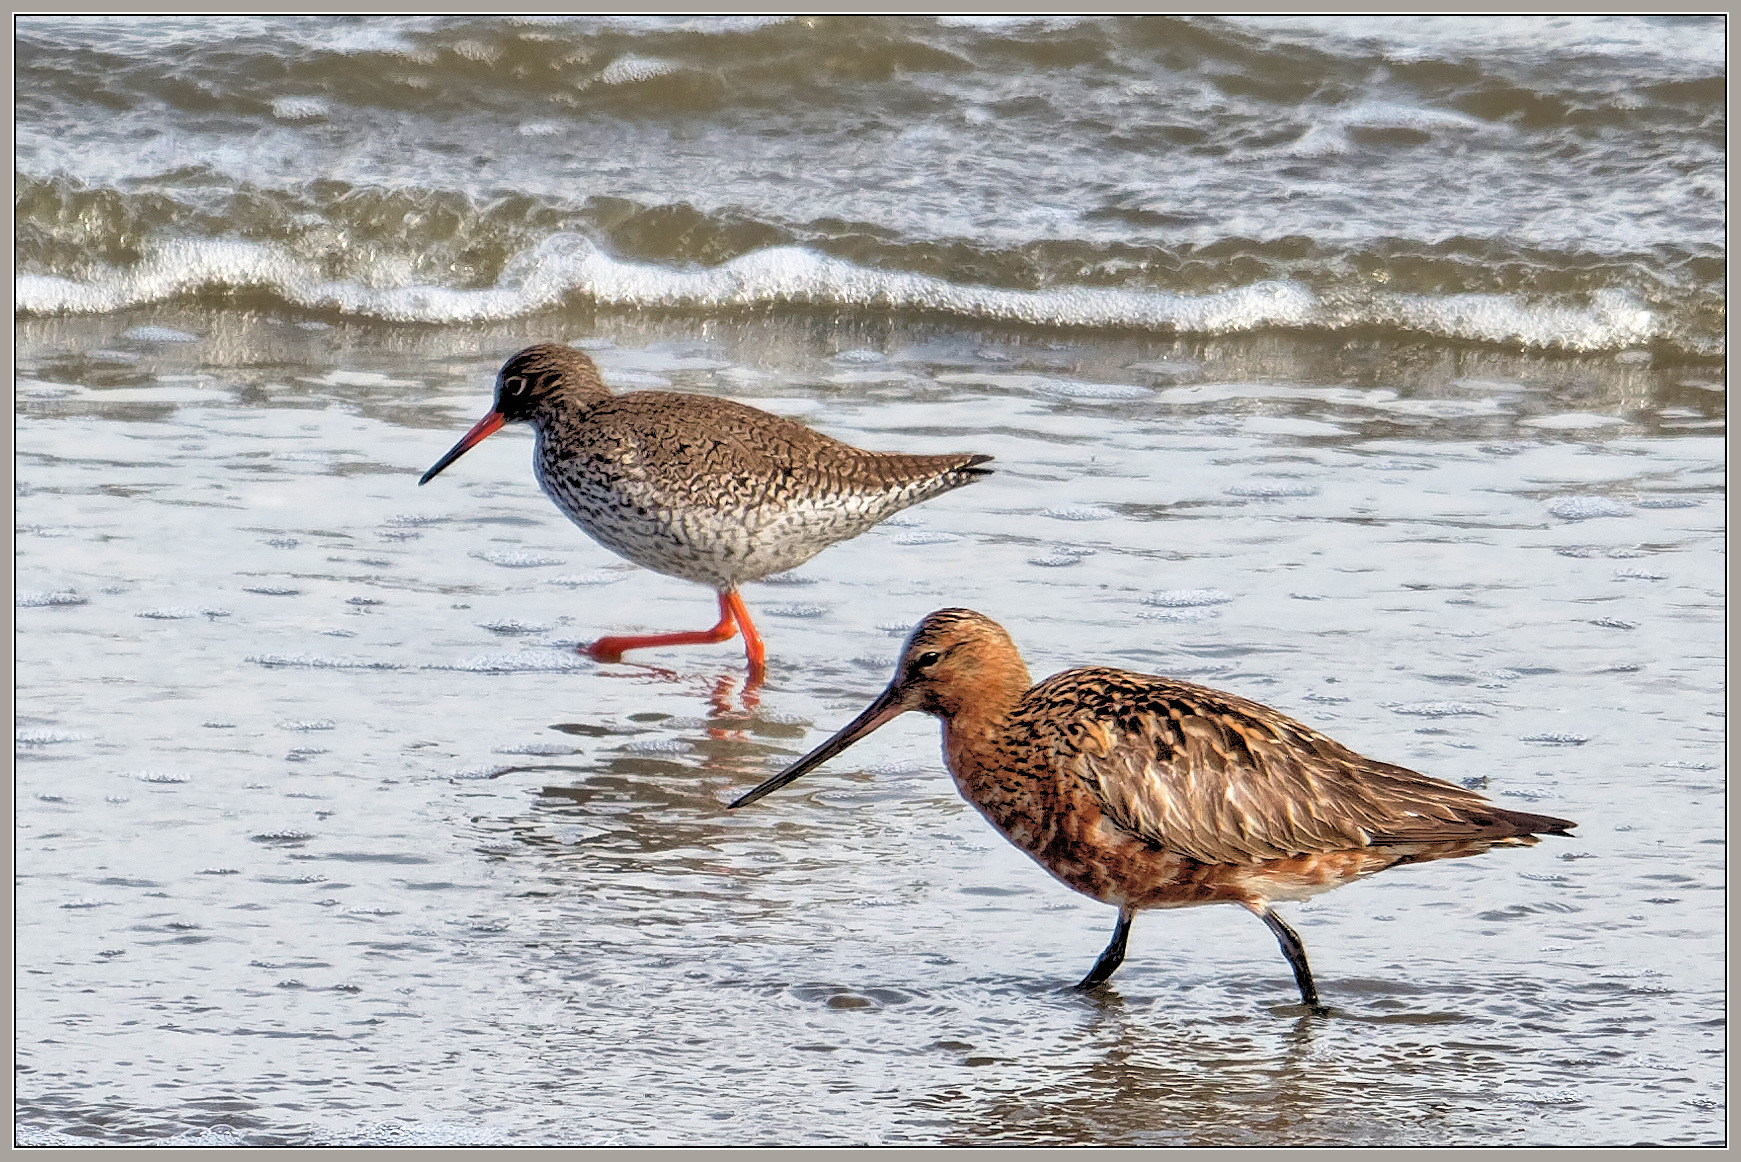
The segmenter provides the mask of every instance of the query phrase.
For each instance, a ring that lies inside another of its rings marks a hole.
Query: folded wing
[[[1061,771],[1083,782],[1115,823],[1149,842],[1206,863],[1227,864],[1384,845],[1514,839],[1574,827],[1570,821],[1500,809],[1471,790],[1357,754],[1315,730],[1259,703],[1194,684],[1118,670],[1094,668],[1066,672],[1038,685],[1028,697],[1051,708],[1031,717]]]

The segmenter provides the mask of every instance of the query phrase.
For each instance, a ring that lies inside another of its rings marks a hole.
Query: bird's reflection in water
[[[1502,1038],[1482,1037],[1480,1046],[1445,1036],[1443,1026],[1479,1018],[1434,1011],[1377,1015],[1334,1007],[1261,1004],[1275,984],[1256,981],[1147,996],[1110,987],[1088,994],[1053,988],[1019,998],[997,989],[958,1011],[951,1038],[932,1049],[958,1054],[958,1068],[912,1101],[920,1123],[943,1144],[982,1143],[1057,1145],[1100,1140],[1142,1145],[1349,1145],[1504,1140],[1508,1131],[1526,1132],[1532,1113],[1521,1106],[1511,1127],[1503,1119],[1475,1128],[1458,1119],[1470,1096],[1503,1070]],[[1357,993],[1359,982],[1343,980],[1338,986]],[[1014,999],[1016,1011],[994,1011]]]
[[[944,1115],[937,1124],[944,1144],[963,1144],[994,1139],[1007,1144],[1047,1145],[1112,1140],[1161,1146],[1258,1144],[1298,1134],[1301,1141],[1338,1138],[1356,1121],[1347,1094],[1339,1092],[1342,1069],[1313,1050],[1325,1020],[1306,1011],[1281,1028],[1258,1017],[1229,1023],[1166,1019],[1149,1003],[1132,1003],[1112,987],[1091,995],[1056,992],[1058,1005],[1078,1005],[1088,1013],[1082,1025],[1055,1028],[1049,1049],[1027,1039],[1018,1062],[965,1053],[962,1066],[999,1064],[998,1075],[980,1067],[956,1084],[917,1099],[916,1105]],[[1362,1141],[1368,1134],[1356,1131],[1350,1141]]]
[[[717,675],[707,693],[707,705],[713,717],[724,720],[719,729],[730,729],[737,719],[754,715],[761,705],[760,691],[764,683],[763,676],[752,672],[742,676],[730,670]],[[610,669],[599,669],[598,676],[607,678],[637,680],[643,683],[660,683],[677,684],[693,681],[694,677],[669,668],[650,664],[626,662]],[[734,697],[741,683],[741,699],[734,703]]]
[[[543,773],[547,780],[527,814],[494,823],[534,849],[548,854],[608,861],[682,849],[711,850],[728,834],[743,835],[744,827],[726,819],[722,810],[724,799],[763,778],[770,766],[789,760],[796,753],[789,744],[804,737],[807,723],[769,719],[761,714],[760,682],[733,670],[711,675],[686,674],[659,666],[632,663],[610,676],[634,678],[647,685],[688,685],[695,689],[698,716],[688,717],[650,710],[629,715],[626,723],[563,722],[551,728],[587,740],[584,753],[565,762],[518,766],[514,771]]]
[[[732,737],[742,737],[742,730],[760,707],[761,701],[759,692],[762,684],[760,676],[752,671],[743,679],[741,705],[733,706],[733,696],[739,682],[735,674],[727,672],[720,675],[713,686],[709,701],[710,710],[717,724],[709,727],[709,738],[724,738],[734,727],[738,729]]]

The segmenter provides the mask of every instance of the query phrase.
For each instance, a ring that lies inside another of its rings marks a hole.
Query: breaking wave
[[[713,267],[678,267],[618,259],[581,234],[559,232],[508,261],[494,286],[471,289],[422,284],[384,288],[325,278],[314,264],[273,243],[186,238],[165,242],[129,268],[107,268],[84,279],[26,273],[16,279],[16,309],[25,314],[97,313],[242,290],[265,292],[293,308],[402,323],[452,324],[509,319],[569,303],[704,312],[786,307],[934,313],[971,319],[1064,328],[1104,328],[1193,335],[1231,334],[1271,328],[1326,330],[1374,327],[1443,339],[1584,351],[1625,348],[1675,338],[1663,317],[1623,288],[1537,301],[1518,294],[1409,294],[1315,290],[1297,281],[1267,280],[1207,293],[1070,285],[1029,290],[960,283],[936,276],[868,267],[797,246],[754,250]]]

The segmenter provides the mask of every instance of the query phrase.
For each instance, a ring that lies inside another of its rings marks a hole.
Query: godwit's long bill
[[[586,353],[564,345],[540,343],[509,358],[496,377],[494,406],[418,482],[426,483],[507,422],[530,422],[536,434],[534,471],[542,488],[561,511],[602,546],[648,569],[711,586],[718,593],[719,621],[709,630],[600,638],[581,650],[601,662],[618,662],[626,650],[727,641],[742,629],[752,682],[765,670],[765,649],[738,591],[740,585],[795,568],[834,543],[857,536],[900,510],[988,475],[986,454],[914,455],[860,450],[791,420],[734,401],[699,395],[644,390],[614,397]]]
[[[1272,909],[1272,901],[1300,900],[1393,866],[1478,854],[1492,847],[1534,845],[1538,834],[1566,834],[1573,821],[1499,808],[1471,790],[1357,754],[1311,728],[1257,702],[1183,681],[1103,667],[1069,669],[1035,685],[1006,631],[970,609],[944,609],[928,615],[908,638],[891,684],[865,711],[811,753],[731,804],[741,808],[790,783],[903,712],[918,710],[940,718],[946,763],[960,791],[999,831],[1066,885],[1120,910],[1112,939],[1078,988],[1099,986],[1122,964],[1133,917],[1140,910],[1235,902],[1262,918],[1279,940],[1306,1006],[1318,1006],[1318,994],[1300,938]]]

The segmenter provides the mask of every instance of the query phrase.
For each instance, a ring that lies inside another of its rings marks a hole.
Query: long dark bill
[[[433,478],[472,447],[503,426],[506,417],[499,411],[491,411],[479,421],[432,467],[418,480],[420,486]]]
[[[750,804],[783,787],[825,762],[906,710],[901,701],[901,691],[892,683],[876,700],[851,722],[814,750],[784,771],[768,780],[729,804],[729,808],[737,808]]]

